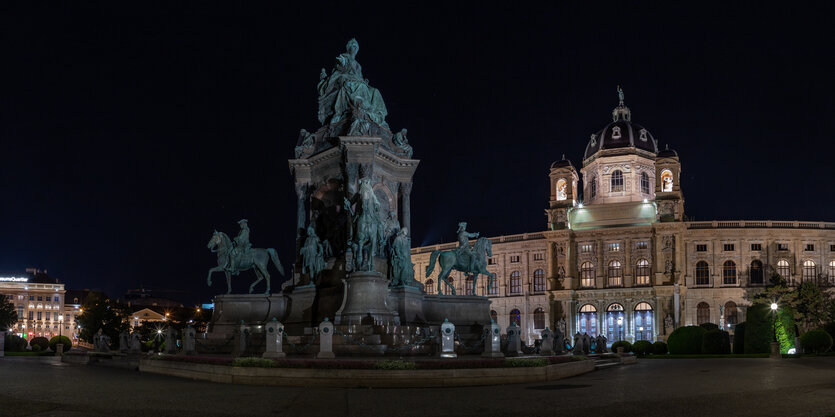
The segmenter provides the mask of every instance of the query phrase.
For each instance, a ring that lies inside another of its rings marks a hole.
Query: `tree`
[[[831,305],[833,301],[831,293],[821,289],[816,282],[808,281],[804,281],[798,289],[798,300],[797,311],[800,316],[801,326],[806,331],[819,328],[833,318],[830,315]]]
[[[0,331],[4,331],[11,328],[18,320],[18,317],[14,305],[8,297],[4,294],[0,294]]]
[[[110,337],[112,345],[117,345],[120,333],[129,329],[129,316],[123,307],[112,301],[102,293],[91,293],[82,307],[83,312],[78,316],[77,321],[80,326],[79,337],[90,344],[100,328],[104,334]]]

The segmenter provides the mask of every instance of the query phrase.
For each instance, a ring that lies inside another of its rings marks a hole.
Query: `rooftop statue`
[[[446,251],[434,250],[430,257],[430,262],[426,269],[426,277],[430,276],[435,267],[436,258],[441,268],[438,280],[438,294],[442,294],[442,281],[450,288],[453,296],[455,293],[454,287],[449,282],[448,278],[452,270],[463,272],[473,279],[472,289],[477,289],[477,279],[479,274],[487,275],[489,279],[487,288],[488,294],[495,282],[495,274],[487,270],[487,257],[492,257],[492,242],[488,238],[478,237],[478,233],[470,233],[466,231],[467,222],[460,222],[458,230],[459,247],[454,250]],[[470,238],[478,238],[475,244],[471,247],[469,243]]]
[[[238,222],[242,229],[233,242],[226,233],[215,231],[207,246],[210,251],[217,253],[217,266],[208,270],[207,285],[212,286],[212,274],[221,271],[225,273],[227,282],[227,294],[231,294],[231,276],[253,268],[258,278],[250,285],[249,293],[253,292],[255,285],[266,279],[266,287],[265,294],[270,294],[270,275],[268,271],[268,264],[271,259],[281,275],[285,274],[275,249],[271,248],[264,249],[260,248],[252,248],[249,239],[249,229],[246,219]]]
[[[336,57],[336,63],[330,75],[323,68],[320,74],[320,81],[318,85],[319,99],[319,112],[318,119],[323,125],[336,123],[342,120],[353,118],[366,119],[388,129],[385,119],[387,112],[383,99],[378,90],[370,86],[368,80],[363,77],[362,67],[356,58],[359,48],[358,42],[352,38],[346,45],[346,52]],[[356,129],[363,128],[361,124]]]

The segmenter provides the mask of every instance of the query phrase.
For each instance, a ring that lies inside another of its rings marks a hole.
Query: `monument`
[[[333,349],[336,354],[385,352],[388,347],[403,346],[425,338],[425,334],[438,333],[445,317],[457,327],[460,342],[472,344],[481,339],[483,328],[490,325],[490,302],[486,297],[427,295],[414,275],[410,234],[412,178],[420,161],[412,158],[414,149],[408,140],[406,128],[395,133],[386,122],[387,110],[382,95],[365,77],[357,58],[359,43],[353,39],[347,43],[345,52],[337,56],[332,71],[321,70],[318,85],[318,119],[321,125],[316,131],[301,130],[289,167],[295,183],[296,198],[296,258],[292,266],[292,279],[283,284],[280,294],[271,289],[267,263],[271,261],[281,273],[282,267],[272,249],[250,248],[248,222],[242,220],[241,231],[234,241],[222,232],[215,232],[207,247],[218,254],[217,267],[210,269],[208,281],[211,286],[211,273],[224,272],[227,279],[227,294],[216,296],[214,314],[206,337],[198,344],[222,346],[245,323],[250,330],[250,348],[255,350],[260,340],[267,344],[266,325],[274,318],[284,326],[287,345],[310,345],[304,353],[315,353],[322,337],[317,342],[315,329],[328,318],[326,328],[333,329]],[[467,271],[476,278],[481,273],[494,278],[486,269],[486,256],[490,256],[490,239],[479,239],[472,248],[468,243],[453,254],[439,254],[439,266]],[[249,294],[232,294],[231,279],[249,269],[255,270],[258,279],[251,284]],[[428,345],[414,348],[411,353],[429,353],[432,348]],[[259,286],[262,280],[266,282],[264,293]],[[268,344],[276,345],[273,334]]]

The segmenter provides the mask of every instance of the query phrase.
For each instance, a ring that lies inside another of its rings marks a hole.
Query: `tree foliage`
[[[702,338],[706,331],[703,327],[697,326],[684,326],[678,328],[671,333],[667,341],[670,354],[701,354]]]
[[[129,316],[123,307],[107,298],[104,294],[98,293],[91,293],[82,307],[83,311],[78,317],[77,321],[81,328],[79,332],[79,337],[83,340],[89,343],[93,343],[93,339],[99,329],[111,339],[111,347],[118,345],[118,337],[121,332],[129,329]]]
[[[18,317],[14,305],[8,297],[4,294],[0,294],[0,330],[4,331],[11,328],[18,320]]]

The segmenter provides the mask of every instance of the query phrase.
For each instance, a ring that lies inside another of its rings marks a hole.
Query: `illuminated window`
[[[537,308],[534,312],[533,316],[534,322],[534,328],[538,330],[546,328],[545,327],[545,313],[543,309],[541,308]]]
[[[559,201],[568,199],[567,198],[567,182],[563,179],[559,179],[556,184],[556,199]]]
[[[710,323],[710,305],[705,302],[700,302],[697,306],[697,324]]]
[[[591,179],[589,184],[590,194],[592,198],[596,197],[597,191],[597,185],[596,178],[594,175]]]
[[[608,268],[608,287],[619,287],[623,285],[622,278],[622,270],[621,263],[617,261],[610,261]]]
[[[751,284],[763,284],[764,282],[763,266],[761,261],[757,260],[753,260],[751,264],[750,271],[750,276]]]
[[[705,244],[697,244],[696,247],[696,251],[699,252],[706,252],[707,250],[707,245]]]
[[[536,261],[540,261],[544,260],[544,254],[542,253],[535,253],[533,256],[533,260]]]
[[[723,284],[728,285],[732,285],[736,284],[736,278],[737,274],[735,262],[728,260],[723,265]]]
[[[579,317],[579,333],[583,334],[587,333],[591,336],[596,336],[597,332],[597,318],[596,309],[593,305],[589,304],[585,304],[580,308]]]
[[[832,281],[835,280],[835,260],[829,262],[828,274],[828,278]]]
[[[814,251],[815,249],[815,248],[814,244],[806,244],[805,247],[805,251]]]
[[[788,251],[788,244],[786,243],[778,243],[777,246],[777,250],[782,251]]]
[[[638,249],[647,249],[648,247],[648,242],[644,241],[638,241],[636,247]]]
[[[780,260],[777,264],[777,273],[782,277],[787,280],[791,279],[790,278],[790,266],[787,260]]]
[[[425,282],[425,290],[427,294],[434,294],[435,289],[434,284],[434,280],[430,279]]]
[[[661,174],[662,192],[673,192],[673,176],[672,172],[668,170],[664,170]]]
[[[621,248],[620,243],[609,243],[608,246],[609,251],[614,252],[619,252]]]
[[[580,252],[583,253],[591,253],[593,249],[593,245],[591,244],[581,244],[580,247]]]
[[[534,292],[541,292],[545,291],[545,272],[541,269],[537,269],[534,273]]]
[[[640,259],[637,263],[636,268],[636,285],[650,285],[650,264],[648,260],[644,259]]]
[[[761,251],[762,249],[762,244],[758,243],[752,243],[751,246],[751,251]]]
[[[611,192],[619,192],[623,191],[623,175],[620,170],[616,170],[612,173],[611,180]]]
[[[590,262],[584,262],[581,266],[581,287],[593,287],[594,285],[595,273],[593,264]]]
[[[723,244],[723,251],[734,251],[735,249],[735,245],[733,244],[729,244],[725,243],[727,244]]]
[[[510,294],[521,294],[521,273],[518,271],[516,271],[511,274],[510,281]]]
[[[517,326],[521,326],[521,314],[519,310],[517,309],[512,309],[510,313],[510,320],[511,324],[516,324]]]
[[[646,340],[651,341],[653,337],[653,319],[652,308],[647,302],[642,302],[637,304],[634,310],[635,320],[636,340]]]
[[[494,282],[490,288],[488,290],[488,295],[498,295],[498,286],[499,286],[497,282]]]
[[[512,255],[514,256],[510,256],[510,263],[519,263],[520,261],[520,256],[518,255]]]
[[[474,282],[473,278],[468,276],[465,281],[466,293],[466,295],[475,295],[474,288]]]
[[[815,281],[816,275],[816,265],[814,261],[810,260],[803,261],[803,270],[802,277],[803,281]]]
[[[704,261],[699,261],[696,265],[696,285],[709,285],[709,264]]]
[[[643,173],[642,171],[640,180],[641,188],[642,193],[647,194],[651,193],[650,192],[650,188],[649,177],[644,171]]]

